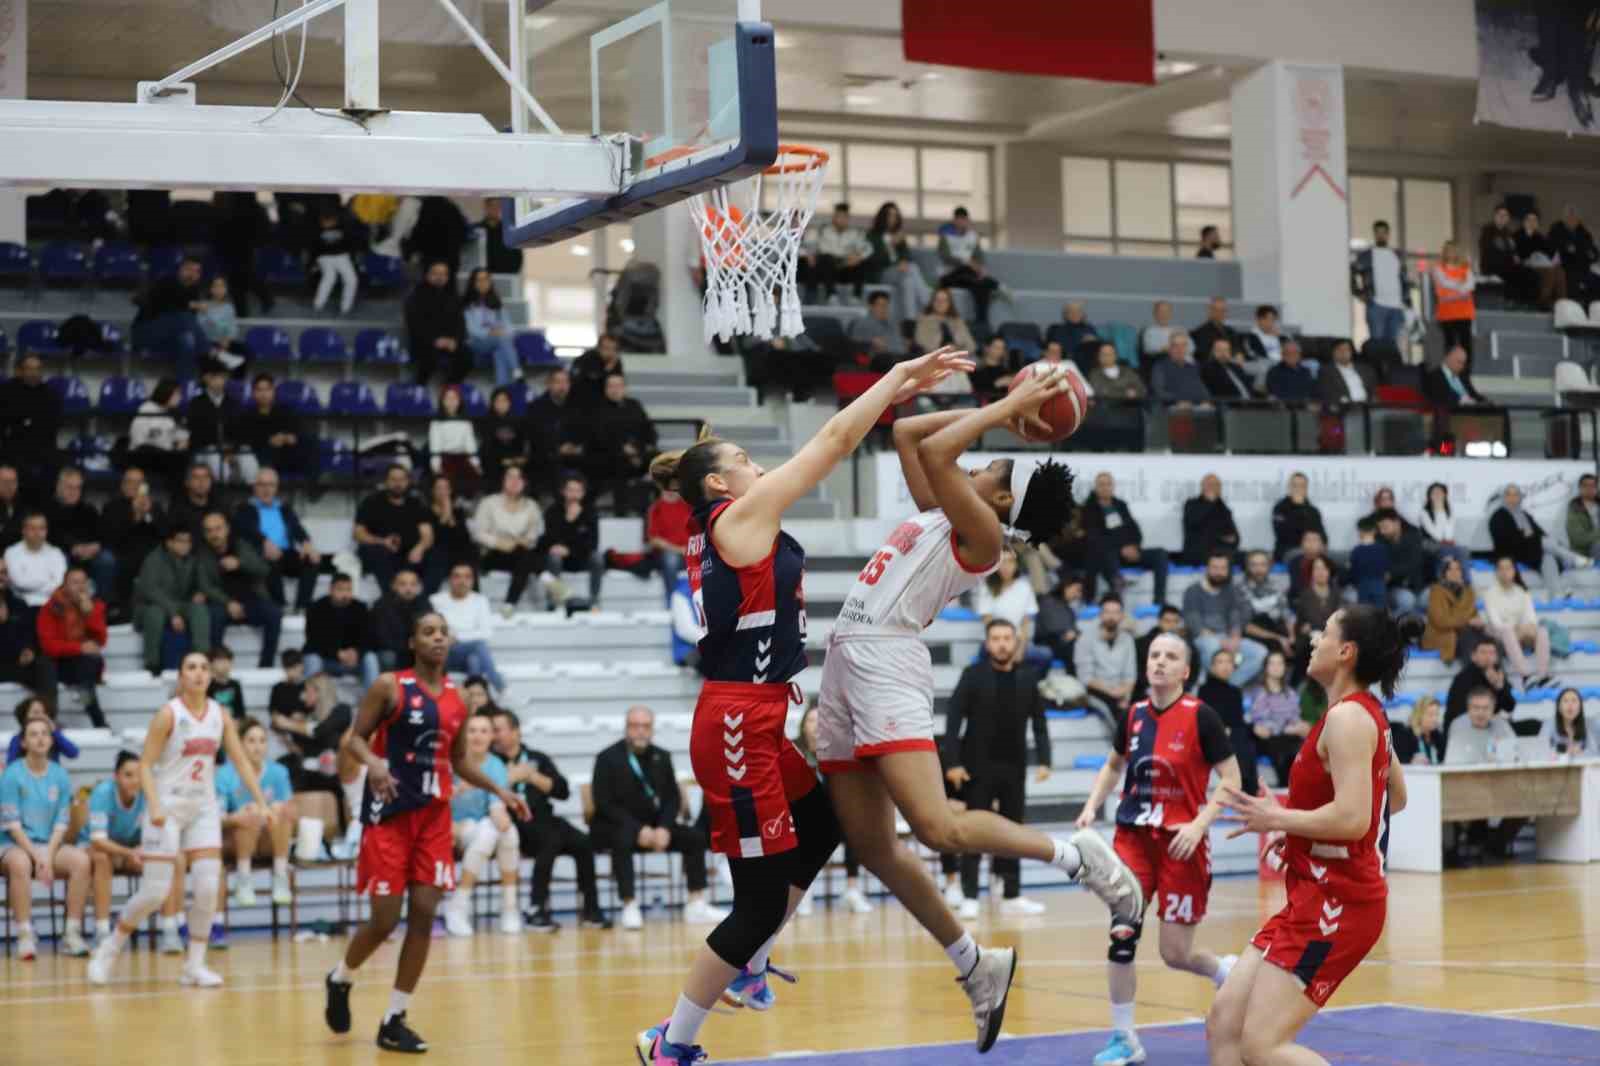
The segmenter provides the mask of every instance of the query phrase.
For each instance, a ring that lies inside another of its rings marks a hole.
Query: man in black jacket
[[[21,539],[21,528],[24,517],[31,510],[23,504],[20,493],[20,476],[18,467],[8,462],[0,462],[0,553]]]
[[[57,454],[57,439],[61,418],[61,399],[44,379],[42,359],[35,353],[25,351],[17,361],[15,376],[0,383],[0,459],[15,465],[25,478],[30,499],[41,495],[55,469]]]
[[[485,198],[484,203],[484,217],[478,224],[485,237],[486,262],[489,270],[497,274],[520,274],[523,266],[523,250],[519,247],[509,247],[505,244],[501,202],[498,198]]]
[[[274,379],[270,374],[260,373],[255,376],[252,385],[252,406],[242,413],[232,432],[233,441],[248,447],[258,465],[272,467],[280,472],[310,477],[316,473],[316,442],[306,433],[298,415],[276,404]]]
[[[190,400],[186,418],[190,434],[189,443],[196,461],[204,460],[227,481],[228,471],[242,475],[238,457],[243,445],[240,407],[226,392],[228,370],[219,362],[207,358],[201,368],[202,391]]]
[[[621,923],[623,930],[642,929],[642,912],[636,897],[634,861],[635,852],[680,852],[688,891],[684,920],[696,923],[720,922],[728,913],[710,905],[705,898],[707,836],[680,822],[681,797],[670,753],[653,745],[654,711],[638,704],[626,711],[626,737],[597,754],[592,777],[593,818],[591,832],[598,846],[611,850],[613,871],[623,905]]]
[[[389,589],[369,612],[370,631],[364,661],[368,662],[363,674],[375,677],[381,672],[410,668],[413,659],[409,642],[415,619],[429,607],[428,600],[423,597],[420,577],[415,570],[403,569],[395,574]]]
[[[596,489],[596,500],[607,491],[612,492],[615,509],[618,515],[639,514],[645,509],[640,491],[647,492],[648,468],[657,451],[657,432],[644,407],[626,393],[626,380],[620,372],[614,372],[606,378],[604,396],[589,412],[591,435],[586,457],[589,476]]]
[[[1142,530],[1125,502],[1115,496],[1114,479],[1108,471],[1096,474],[1092,492],[1082,507],[1082,523],[1086,538],[1086,575],[1085,600],[1092,602],[1096,597],[1095,580],[1097,576],[1105,578],[1110,591],[1122,593],[1121,570],[1126,567],[1150,569],[1154,585],[1154,602],[1159,605],[1165,602],[1169,560],[1167,552],[1159,548],[1144,549],[1142,545]]]
[[[1389,596],[1391,609],[1397,615],[1418,613],[1419,595],[1427,586],[1427,570],[1424,545],[1420,531],[1415,527],[1403,522],[1398,512],[1392,509],[1384,509],[1377,513],[1377,531],[1379,540],[1389,547]]]
[[[414,569],[425,576],[435,538],[431,511],[411,494],[410,470],[395,463],[387,468],[382,489],[367,496],[358,506],[355,517],[354,537],[362,567],[375,578],[380,588],[389,587],[396,572],[403,567]]]
[[[1218,336],[1213,339],[1209,357],[1201,360],[1201,374],[1203,382],[1216,400],[1237,402],[1251,400],[1253,396],[1250,376],[1245,368],[1242,355],[1227,337]]]
[[[189,467],[183,485],[183,491],[175,496],[169,511],[170,524],[180,526],[190,532],[192,537],[197,541],[202,535],[201,523],[205,514],[215,511],[223,511],[222,494],[216,483],[210,467],[202,462],[194,462]]]
[[[1305,531],[1314,530],[1326,540],[1326,531],[1320,510],[1308,500],[1309,480],[1304,473],[1295,471],[1288,478],[1288,494],[1275,504],[1271,513],[1274,536],[1273,558],[1275,562],[1283,562],[1288,556],[1299,553]]]
[[[945,740],[946,780],[956,789],[969,810],[989,810],[997,801],[999,815],[1021,824],[1024,818],[1027,729],[1032,726],[1037,781],[1047,780],[1050,772],[1051,746],[1037,670],[1017,661],[1017,629],[1008,621],[994,618],[986,627],[985,660],[965,668],[949,703]],[[1004,882],[1004,914],[1036,914],[1045,908],[1020,896],[1020,863],[1015,859],[991,858],[991,873]],[[962,917],[976,917],[980,855],[968,853],[961,856]]]
[[[586,351],[575,360],[572,366],[574,399],[580,407],[589,407],[597,404],[604,398],[606,379],[613,374],[625,374],[617,338],[610,334],[602,334],[598,339],[595,347]]]
[[[588,434],[586,414],[572,398],[572,377],[564,367],[549,372],[544,393],[529,404],[524,421],[525,433],[530,443],[529,487],[531,492],[541,495],[554,494],[561,471],[578,469],[583,465]]]
[[[1489,403],[1474,387],[1467,369],[1467,352],[1457,345],[1447,352],[1438,366],[1428,369],[1423,376],[1423,394],[1428,403],[1435,408],[1449,410],[1464,406],[1483,405]]]
[[[1193,344],[1193,351],[1201,362],[1214,351],[1214,342],[1219,339],[1226,339],[1232,344],[1238,341],[1238,334],[1226,323],[1227,309],[1227,301],[1225,297],[1218,296],[1212,298],[1208,304],[1207,321],[1189,331]]]
[[[132,325],[131,340],[135,351],[172,355],[175,360],[175,375],[181,382],[195,379],[199,360],[210,348],[195,313],[203,306],[206,298],[201,286],[203,267],[199,260],[187,256],[180,264],[174,276],[155,280],[137,300],[139,308]],[[237,296],[240,291],[235,285],[232,289]]]
[[[1486,688],[1495,695],[1495,713],[1509,716],[1514,712],[1517,702],[1504,669],[1500,664],[1500,652],[1497,644],[1491,639],[1484,639],[1473,646],[1469,660],[1454,677],[1447,694],[1446,708],[1441,730],[1447,744],[1450,725],[1467,710],[1468,697],[1475,689]]]
[[[45,510],[49,531],[49,540],[67,556],[69,563],[83,566],[89,574],[101,599],[110,601],[116,593],[117,559],[110,549],[101,524],[101,515],[96,507],[83,499],[84,473],[78,467],[64,467],[57,476],[54,500]]]
[[[583,906],[579,921],[582,927],[608,929],[612,924],[600,909],[591,837],[554,813],[552,802],[569,799],[570,786],[549,756],[522,744],[520,721],[512,711],[496,707],[493,711],[493,749],[506,765],[511,789],[526,801],[533,817],[516,823],[522,854],[535,859],[525,924],[537,932],[556,932],[559,928],[548,907],[550,883],[556,858],[567,854],[573,858]]]
[[[597,606],[605,567],[603,557],[598,548],[599,517],[586,499],[587,484],[580,474],[568,474],[561,483],[560,498],[547,509],[544,515],[544,534],[537,547],[537,552],[545,558],[548,571],[559,580],[551,590],[553,602],[564,601],[568,594],[560,576],[588,569],[589,606]]]
[[[1183,530],[1183,561],[1186,565],[1204,566],[1212,553],[1219,550],[1236,556],[1240,546],[1239,533],[1230,509],[1222,499],[1222,483],[1216,474],[1207,474],[1202,478],[1200,494],[1187,500],[1184,505],[1182,518]]]
[[[118,547],[117,577],[114,590],[99,589],[101,597],[108,602],[108,610],[120,617],[131,601],[133,582],[145,558],[161,544],[161,532],[167,525],[166,512],[155,503],[143,469],[131,465],[123,471],[119,494],[107,503],[102,514],[102,535],[105,541]]]
[[[307,612],[303,652],[306,677],[314,677],[319,673],[352,677],[362,676],[361,652],[367,641],[367,607],[354,598],[353,582],[347,574],[341,573],[335,575],[328,595],[314,602]],[[368,687],[377,678],[375,673],[370,680],[362,678]]]
[[[303,609],[311,603],[317,578],[322,569],[322,557],[294,510],[278,496],[280,480],[275,467],[263,466],[258,470],[252,486],[252,495],[234,511],[233,526],[236,533],[260,552],[271,568],[269,583],[274,603],[283,606],[286,602],[283,586],[283,577],[297,577],[295,609]]]

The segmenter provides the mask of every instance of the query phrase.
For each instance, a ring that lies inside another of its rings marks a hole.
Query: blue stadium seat
[[[524,367],[552,367],[561,365],[561,361],[554,351],[542,330],[519,331],[515,336],[514,343],[519,361]]]
[[[295,361],[295,354],[288,335],[284,330],[270,326],[258,326],[248,329],[245,338],[246,344],[262,362],[291,363]]]
[[[355,381],[342,381],[334,384],[330,393],[329,412],[338,415],[378,415],[380,411],[371,388],[364,383]]]
[[[322,404],[313,386],[306,382],[294,380],[286,380],[277,384],[275,392],[276,404],[286,409],[304,415],[313,415],[322,413]]]
[[[355,340],[355,356],[358,363],[401,366],[409,363],[409,354],[399,338],[383,329],[367,329],[359,332]]]
[[[391,294],[404,291],[409,283],[404,262],[398,258],[368,252],[361,257],[360,267],[366,291],[375,295]]]
[[[322,475],[338,477],[353,477],[355,473],[355,464],[353,451],[347,442],[327,439],[321,439],[319,443],[319,468]]]
[[[1032,361],[1038,357],[1043,347],[1043,340],[1038,324],[1031,322],[1005,322],[998,327],[998,334],[1006,340],[1009,349],[1019,353],[1024,362]],[[1066,351],[1065,356],[1070,358],[1072,353]]]
[[[255,263],[257,275],[270,286],[291,287],[303,286],[306,281],[306,271],[299,258],[280,247],[269,246],[258,249]]]
[[[145,386],[141,379],[116,376],[104,379],[100,388],[97,408],[101,413],[116,414],[132,414],[147,398]]]
[[[81,285],[93,280],[88,246],[77,242],[55,242],[44,246],[40,256],[40,275],[45,284]]]
[[[0,356],[5,356],[9,354],[10,349],[8,336],[4,330],[0,328]]]
[[[427,389],[420,385],[394,383],[387,386],[384,410],[386,414],[399,416],[433,415],[433,404]]]
[[[531,397],[531,390],[526,380],[519,378],[508,387],[512,408],[511,413],[517,417],[525,416]],[[0,344],[0,350],[3,350],[3,344]]]
[[[105,242],[95,253],[93,260],[93,272],[96,280],[103,285],[118,285],[134,287],[143,283],[145,275],[144,263],[136,247],[130,243],[119,241]]]
[[[29,320],[19,327],[17,335],[17,346],[20,352],[32,351],[44,355],[60,355],[66,350],[60,345],[58,328],[55,323],[44,320]]]
[[[105,345],[104,352],[121,352],[126,350],[125,336],[123,330],[115,324],[110,322],[100,323],[101,334]]]
[[[174,276],[184,257],[183,249],[175,246],[157,246],[150,249],[148,256],[148,277],[153,280]]]
[[[47,383],[60,399],[63,413],[72,414],[88,411],[93,404],[86,386],[82,380],[76,377],[54,376],[48,379]]]
[[[346,361],[347,352],[343,337],[335,330],[324,327],[313,327],[303,330],[299,338],[299,353],[301,361],[317,363],[342,363]]]
[[[464,382],[459,386],[464,412],[470,417],[477,418],[486,417],[488,413],[488,402],[481,389],[469,382]]]
[[[248,384],[242,380],[229,379],[225,385],[225,394],[228,399],[241,408],[245,407],[249,402],[248,394],[249,390]]]
[[[181,383],[179,398],[179,410],[186,410],[189,404],[203,389],[198,379],[191,379]]]
[[[33,265],[31,257],[26,247],[20,244],[9,242],[0,242],[0,282],[23,285],[30,283],[33,276]]]

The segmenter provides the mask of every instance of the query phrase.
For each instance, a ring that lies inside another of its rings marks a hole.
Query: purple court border
[[[1303,1031],[1301,1041],[1335,1063],[1353,1063],[1365,1066],[1499,1066],[1510,1061],[1541,1066],[1600,1064],[1600,1029],[1433,1008],[1387,1004],[1326,1009]],[[1090,1063],[1109,1035],[1103,1030],[1001,1040],[988,1055],[979,1056],[971,1043],[903,1046],[873,1050],[822,1053],[784,1052],[780,1058],[824,1066],[905,1066],[907,1050],[915,1050],[917,1066],[1069,1066]],[[1197,1022],[1142,1027],[1139,1031],[1150,1063],[1183,1066],[1206,1063],[1205,1028]],[[740,1066],[772,1060],[743,1059],[723,1066]]]

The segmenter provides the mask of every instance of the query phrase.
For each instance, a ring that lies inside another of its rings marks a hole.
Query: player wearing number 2
[[[1081,832],[1073,838],[1087,855],[1099,838],[1090,827],[1120,775],[1127,771],[1116,815],[1115,852],[1140,880],[1145,900],[1152,901],[1161,924],[1160,954],[1167,966],[1211,979],[1220,988],[1235,960],[1195,949],[1195,930],[1205,915],[1212,876],[1208,832],[1224,807],[1225,788],[1237,789],[1242,777],[1224,725],[1213,709],[1183,691],[1192,666],[1186,641],[1164,634],[1153,641],[1147,653],[1148,697],[1134,704],[1117,723],[1112,751],[1098,774],[1078,822]],[[1130,922],[1113,913],[1108,971],[1113,1033],[1107,1045],[1094,1059],[1095,1066],[1119,1066],[1144,1062],[1147,1056],[1137,1037],[1133,1020],[1136,983],[1134,960],[1142,928],[1142,913]],[[1206,790],[1214,770],[1222,783],[1207,802]]]
[[[407,926],[389,1006],[378,1031],[377,1044],[386,1051],[425,1053],[428,1045],[406,1023],[406,1011],[427,959],[435,913],[443,893],[454,886],[451,797],[453,776],[492,795],[520,820],[530,817],[524,801],[486,776],[468,755],[464,726],[469,711],[444,669],[452,639],[445,618],[431,610],[414,619],[410,641],[416,666],[380,676],[365,695],[347,743],[351,752],[368,766],[367,780],[360,815],[367,827],[362,837],[357,874],[357,891],[371,896],[371,919],[353,935],[343,959],[326,978],[325,1022],[334,1033],[346,1033],[351,1027],[349,997],[356,970],[383,944],[400,920],[402,904],[408,900]]]

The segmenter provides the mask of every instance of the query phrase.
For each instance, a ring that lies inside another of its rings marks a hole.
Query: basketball
[[[1068,389],[1046,401],[1040,409],[1038,416],[1052,427],[1052,435],[1045,437],[1032,430],[1024,430],[1024,439],[1033,442],[1058,442],[1071,436],[1081,426],[1089,407],[1088,391],[1082,375],[1074,364],[1063,363],[1069,382]],[[1008,391],[1016,389],[1032,374],[1048,373],[1054,365],[1041,361],[1029,365],[1012,377]]]

